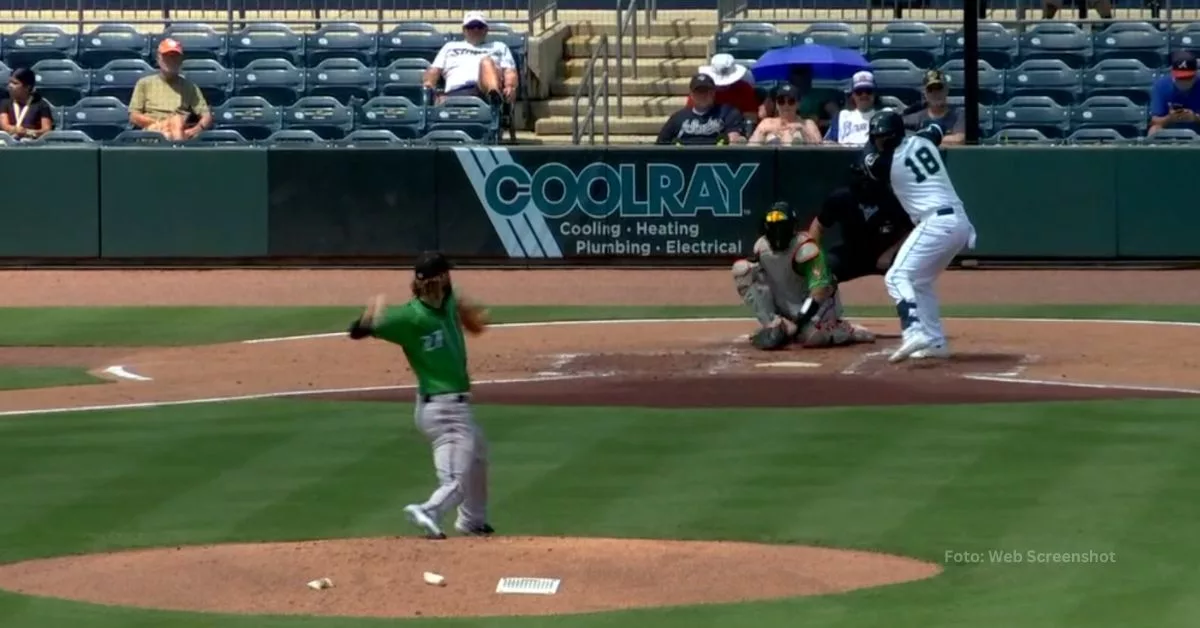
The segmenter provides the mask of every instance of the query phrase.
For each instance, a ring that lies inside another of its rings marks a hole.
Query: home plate
[[[782,362],[769,362],[756,364],[756,367],[761,368],[816,368],[821,366],[821,363],[792,361],[784,361]]]

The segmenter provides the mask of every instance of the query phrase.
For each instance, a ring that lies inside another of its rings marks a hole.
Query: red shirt
[[[735,84],[717,89],[715,93],[715,105],[727,104],[736,108],[744,114],[752,114],[756,115],[760,104],[754,88],[751,84],[745,81],[740,81]],[[694,106],[694,102],[689,94],[686,107],[690,108]]]

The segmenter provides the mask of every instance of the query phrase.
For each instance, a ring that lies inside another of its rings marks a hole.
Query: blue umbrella
[[[788,79],[793,68],[799,66],[810,66],[813,71],[813,78],[839,80],[850,78],[855,72],[869,69],[869,63],[861,53],[853,49],[833,47],[816,44],[805,44],[796,46],[772,49],[761,56],[752,69],[752,73],[756,81],[782,81]]]

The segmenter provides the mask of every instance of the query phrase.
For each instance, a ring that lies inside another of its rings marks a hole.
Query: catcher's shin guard
[[[773,296],[758,265],[747,260],[739,260],[733,264],[732,273],[735,287],[739,296],[750,309],[760,324],[765,327],[773,324],[777,317]]]

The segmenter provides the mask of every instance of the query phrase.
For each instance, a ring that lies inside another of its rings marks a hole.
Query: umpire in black
[[[839,284],[868,275],[884,275],[890,266],[896,252],[914,226],[888,185],[877,182],[867,175],[863,160],[867,154],[864,150],[852,164],[849,182],[833,191],[824,199],[820,211],[809,226],[808,234],[823,247],[830,271]],[[840,224],[841,242],[831,246],[825,242],[825,231]]]

